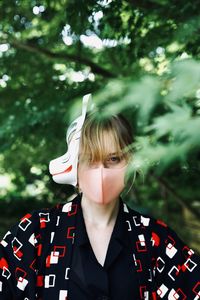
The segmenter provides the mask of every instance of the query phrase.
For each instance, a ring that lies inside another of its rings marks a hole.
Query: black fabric
[[[98,261],[93,251],[88,237],[81,206],[77,216],[76,236],[73,253],[71,273],[71,280],[69,283],[69,299],[94,300],[92,299],[104,300],[108,299],[117,300],[122,300],[139,299],[138,290],[138,284],[137,277],[133,262],[132,252],[130,238],[126,226],[127,223],[124,220],[122,199],[119,200],[119,209],[117,217],[110,240],[105,261],[103,267]]]
[[[58,204],[52,208],[39,210],[27,214],[6,233],[0,244],[0,300],[89,300],[93,299],[102,300],[110,299],[117,300],[145,300],[169,299],[190,300],[199,299],[200,293],[200,256],[187,246],[171,228],[161,220],[142,214],[129,208],[126,204],[121,202],[116,222],[110,241],[104,268],[98,263],[88,241],[81,209],[81,198],[79,194],[72,200],[65,203]]]

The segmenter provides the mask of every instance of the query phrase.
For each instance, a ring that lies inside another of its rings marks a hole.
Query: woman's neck
[[[100,204],[90,200],[83,195],[85,194],[82,194],[81,205],[83,213],[84,220],[99,229],[103,229],[113,224],[116,220],[119,209],[119,198],[113,201],[108,204]]]

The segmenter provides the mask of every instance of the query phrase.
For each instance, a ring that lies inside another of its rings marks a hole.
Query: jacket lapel
[[[136,211],[128,208],[124,202],[124,212],[126,220],[128,233],[129,232],[132,243],[133,255],[133,261],[135,266],[139,284],[139,291],[140,299],[150,300],[151,299],[156,299],[155,290],[155,283],[153,279],[153,273],[151,265],[151,238],[150,233],[148,229],[150,218],[144,217]]]

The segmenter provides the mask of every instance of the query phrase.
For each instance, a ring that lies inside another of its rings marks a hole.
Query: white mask
[[[82,115],[75,119],[70,125],[67,131],[66,138],[68,148],[67,152],[63,155],[57,158],[50,161],[49,166],[49,170],[51,174],[53,179],[56,183],[63,184],[69,184],[75,186],[77,185],[77,172],[78,156],[80,140],[81,132],[85,119],[87,111],[94,110],[95,106],[92,100],[91,94],[88,94],[83,97],[82,106]]]

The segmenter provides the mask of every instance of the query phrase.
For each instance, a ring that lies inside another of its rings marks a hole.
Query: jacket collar
[[[124,225],[129,236],[129,239],[121,239],[119,235],[119,240],[123,242],[126,240],[130,241],[132,249],[133,257],[132,263],[136,270],[138,279],[140,295],[140,299],[151,299],[151,293],[156,291],[155,282],[154,280],[150,279],[150,273],[152,273],[152,267],[151,263],[152,255],[151,251],[153,251],[151,241],[151,231],[147,222],[149,218],[145,218],[138,212],[128,207],[128,206],[120,200],[123,205],[123,209],[120,210],[124,218]],[[68,250],[66,256],[59,258],[65,260],[66,270],[60,270],[60,272],[65,272],[70,278],[70,271],[72,259],[72,251],[77,228],[76,226],[77,216],[80,211],[81,194],[78,194],[70,201],[66,203],[60,203],[55,208],[56,213],[52,213],[52,218],[55,218],[54,222],[50,223],[49,231],[45,236],[46,242],[43,243],[47,246],[44,250],[39,262],[39,269],[42,275],[42,266],[45,265],[45,261],[48,254],[55,251],[55,245],[66,245]],[[61,226],[62,227],[67,228],[66,236],[60,236],[57,232]],[[50,289],[45,289],[44,293],[44,297],[49,294]],[[54,237],[52,245],[48,242],[51,238],[53,232]],[[147,298],[144,295],[144,290],[147,290]],[[65,290],[67,288],[68,279],[65,283]],[[63,289],[62,282],[60,282],[60,289]]]
[[[124,237],[127,235],[127,228],[125,218],[124,206],[122,198],[120,196],[119,205],[119,209],[114,227],[113,229],[112,236],[115,240],[119,241],[120,244],[125,246],[128,247],[129,243],[127,238]],[[76,230],[76,234],[79,238],[77,240],[76,244],[77,246],[81,246],[85,245],[89,243],[89,239],[87,233],[81,205],[82,195],[83,194],[78,194],[78,196],[72,201],[78,205],[77,217]]]

